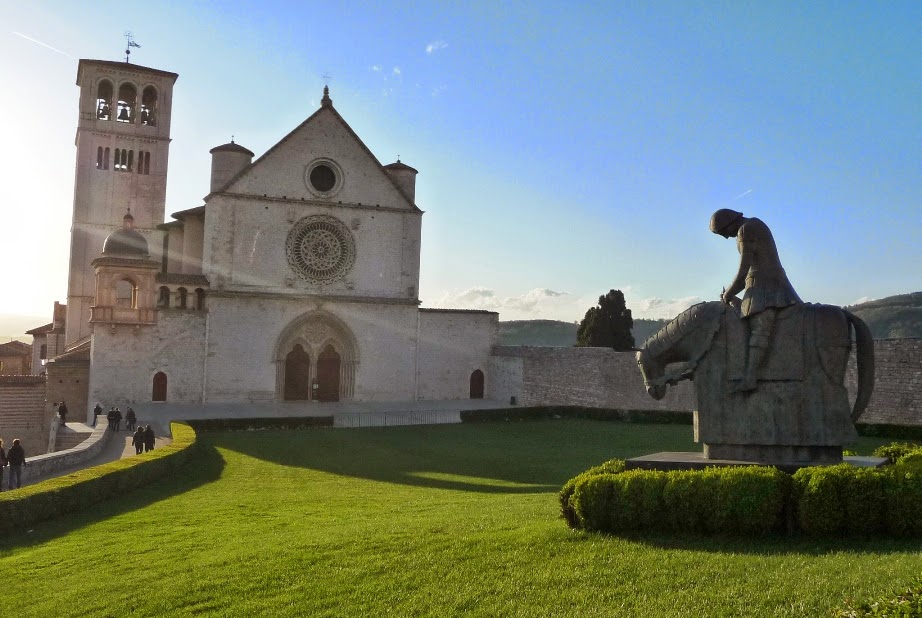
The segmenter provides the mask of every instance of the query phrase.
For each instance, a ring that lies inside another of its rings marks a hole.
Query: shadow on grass
[[[711,536],[686,534],[646,533],[635,532],[616,535],[592,532],[581,532],[572,537],[573,542],[596,542],[601,538],[618,540],[668,551],[675,550],[721,554],[739,554],[763,556],[782,555],[801,555],[813,557],[842,553],[851,554],[857,559],[864,555],[875,554],[919,553],[920,549],[919,539],[875,536],[843,537],[809,537],[802,534],[787,535],[780,532],[773,535],[754,537],[730,536]]]
[[[486,493],[528,494],[557,492],[568,479],[586,469],[609,459],[643,453],[653,442],[673,447],[690,443],[691,433],[687,427],[614,423],[586,420],[546,421],[349,429],[311,429],[290,431],[201,432],[200,437],[215,446],[273,463],[377,481],[422,487]]]
[[[99,521],[148,506],[152,504],[197,488],[217,480],[220,476],[225,464],[224,459],[216,449],[204,443],[198,448],[198,452],[189,459],[178,475],[136,489],[117,498],[108,499],[80,511],[67,514],[52,520],[37,523],[32,530],[14,533],[7,537],[0,539],[0,552],[15,547],[19,548],[37,545],[58,537],[63,536]]]

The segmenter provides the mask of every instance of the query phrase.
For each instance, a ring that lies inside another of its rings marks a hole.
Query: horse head
[[[645,348],[638,351],[635,357],[642,376],[647,393],[656,400],[662,400],[666,393],[666,384],[664,378],[664,368],[654,361]]]

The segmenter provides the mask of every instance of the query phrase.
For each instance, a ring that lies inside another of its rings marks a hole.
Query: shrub
[[[17,530],[24,530],[38,522],[87,508],[111,497],[164,478],[183,465],[194,452],[196,443],[195,430],[183,423],[171,423],[173,440],[171,444],[140,456],[122,459],[78,471],[69,475],[51,479],[14,491],[0,494],[0,535],[5,535]]]
[[[881,446],[874,450],[873,455],[877,457],[884,457],[888,459],[891,464],[896,462],[902,457],[916,451],[922,451],[919,445],[908,443],[893,443],[889,445]]]
[[[570,503],[573,493],[577,484],[589,478],[606,474],[623,472],[624,468],[624,460],[613,459],[589,469],[569,480],[563,487],[560,492],[558,497],[561,508],[561,515],[567,522],[570,527],[576,527],[577,524],[575,512]]]
[[[191,420],[187,422],[197,431],[222,431],[283,430],[319,427],[332,427],[334,423],[334,416],[316,416],[312,417],[249,418],[224,418]]]
[[[693,413],[684,411],[666,411],[594,408],[574,406],[533,406],[512,408],[469,410],[460,412],[461,421],[467,423],[482,422],[527,421],[567,418],[574,418],[614,422],[680,424],[691,425],[693,421]]]
[[[812,535],[862,535],[879,533],[884,530],[884,514],[886,506],[883,471],[871,468],[859,468],[844,464],[835,466],[802,468],[792,475],[795,487],[797,522],[801,530]]]
[[[883,482],[886,506],[885,518],[887,531],[892,535],[901,536],[922,535],[922,471],[915,461],[905,461],[917,457],[911,454],[905,457],[897,464],[883,474]]]
[[[790,481],[786,474],[772,468],[756,467],[711,468],[701,471],[669,471],[637,470],[577,477],[571,481],[572,489],[568,504],[572,514],[568,522],[571,526],[600,531],[619,532],[638,530],[650,530],[701,533],[759,534],[782,528],[784,510],[790,490]]]

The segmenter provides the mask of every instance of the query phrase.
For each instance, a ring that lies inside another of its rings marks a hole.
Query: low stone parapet
[[[26,465],[23,469],[23,484],[31,484],[36,479],[73,467],[83,464],[97,456],[104,449],[114,432],[108,431],[105,424],[99,424],[88,438],[75,447],[66,450],[45,454],[30,456],[27,450]]]

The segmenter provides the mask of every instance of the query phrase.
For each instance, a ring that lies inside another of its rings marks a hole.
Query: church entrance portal
[[[328,345],[319,356],[317,364],[317,381],[318,387],[316,393],[316,400],[323,402],[328,402],[339,401],[341,358],[332,345]]]
[[[301,345],[295,345],[294,349],[287,354],[285,362],[285,375],[284,400],[306,400],[310,398],[310,358]]]

